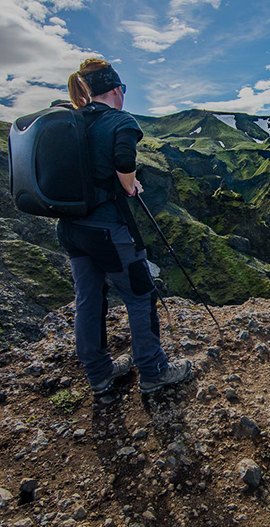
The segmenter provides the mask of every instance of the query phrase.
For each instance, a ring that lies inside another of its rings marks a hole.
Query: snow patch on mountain
[[[191,148],[193,147],[195,143],[193,143],[188,147]]]
[[[202,127],[198,127],[198,128],[189,134],[190,135],[192,135],[196,133],[198,134],[202,131]]]
[[[225,124],[237,130],[236,121],[235,116],[233,115],[227,115],[213,114],[214,118],[215,117]]]
[[[218,141],[220,145],[224,148],[226,148],[224,143],[222,141]]]
[[[252,138],[255,142],[260,144],[264,143],[264,140],[260,140],[255,138]]]
[[[257,120],[256,123],[261,128],[266,132],[269,134],[270,134],[269,123],[269,118],[267,119],[263,119],[261,118]]]

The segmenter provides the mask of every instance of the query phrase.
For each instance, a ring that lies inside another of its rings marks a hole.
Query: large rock
[[[246,436],[252,438],[258,437],[260,434],[260,429],[255,421],[254,421],[250,419],[246,416],[242,416],[240,420],[240,423],[241,429]]]
[[[21,482],[20,487],[20,491],[22,492],[31,493],[37,488],[38,484],[37,480],[24,478]]]
[[[11,501],[13,499],[13,495],[7,490],[3,488],[0,488],[0,507],[6,507],[10,500]]]
[[[73,518],[78,521],[85,519],[87,515],[87,511],[83,508],[85,507],[80,506],[75,510],[73,514]]]
[[[241,479],[249,486],[251,487],[255,487],[255,488],[259,486],[261,481],[261,470],[259,466],[252,459],[244,458],[238,463],[236,468],[239,474]]]

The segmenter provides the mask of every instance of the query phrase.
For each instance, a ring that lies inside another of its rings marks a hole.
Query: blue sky
[[[167,2],[148,0],[1,0],[0,43],[0,120],[11,121],[18,116],[48,106],[53,99],[68,97],[66,85],[69,74],[78,69],[81,62],[91,56],[101,57],[111,62],[127,86],[124,109],[136,114],[158,116],[198,107],[218,111],[238,111],[261,115],[270,113],[270,0],[171,0]]]

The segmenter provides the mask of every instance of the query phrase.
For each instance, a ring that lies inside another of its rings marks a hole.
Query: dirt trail
[[[73,329],[74,305],[70,304],[47,316],[44,321],[43,337],[41,341],[3,352],[0,356],[2,383],[0,395],[1,405],[0,527],[34,527],[38,526],[145,527],[155,525],[167,527],[230,527],[237,524],[247,527],[270,527],[270,446],[269,442],[270,408],[270,300],[252,299],[242,305],[212,309],[224,330],[223,342],[216,326],[202,306],[175,297],[167,300],[173,326],[168,325],[165,310],[160,306],[162,345],[170,358],[186,356],[194,361],[194,371],[190,380],[184,384],[165,389],[150,396],[141,396],[138,387],[138,376],[135,367],[125,378],[118,381],[115,390],[107,397],[94,399],[76,356]],[[109,345],[113,358],[131,349],[127,314],[123,306],[110,309],[108,317]],[[247,458],[259,465],[252,475],[255,485],[247,484],[239,474],[238,463]]]

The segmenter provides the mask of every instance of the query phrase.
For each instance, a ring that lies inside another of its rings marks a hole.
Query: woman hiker
[[[142,393],[150,393],[167,385],[182,382],[187,376],[191,368],[191,361],[184,359],[169,363],[160,343],[158,318],[156,306],[157,294],[149,270],[144,249],[137,251],[135,243],[116,199],[111,199],[115,178],[121,184],[128,198],[143,190],[141,184],[136,178],[136,144],[144,136],[134,116],[122,110],[126,88],[118,74],[108,62],[91,57],[82,63],[78,72],[73,73],[69,78],[68,87],[74,109],[91,106],[94,120],[89,129],[89,146],[91,150],[91,162],[96,189],[98,205],[89,217],[79,220],[60,220],[58,224],[58,233],[59,241],[69,254],[75,287],[76,301],[75,331],[77,353],[94,393],[100,395],[109,391],[117,377],[122,377],[129,371],[134,361],[140,373],[140,389]],[[132,341],[133,359],[129,354],[124,354],[114,360],[107,349],[106,326],[105,318],[107,313],[107,277],[112,280],[128,310]]]

